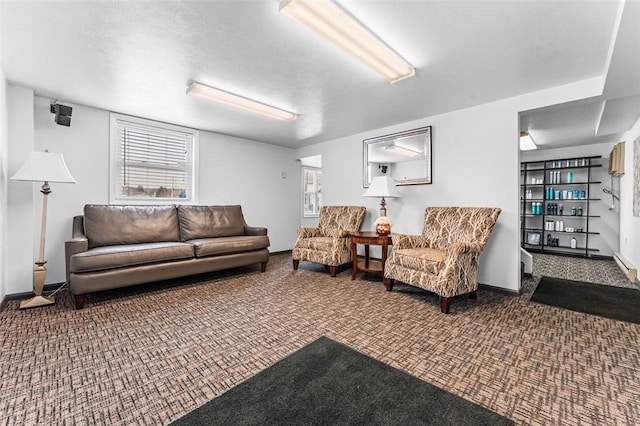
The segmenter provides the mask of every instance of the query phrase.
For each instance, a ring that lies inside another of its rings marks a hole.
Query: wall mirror
[[[420,128],[363,140],[363,154],[364,188],[369,187],[371,180],[377,176],[389,176],[399,185],[431,184],[431,126]]]

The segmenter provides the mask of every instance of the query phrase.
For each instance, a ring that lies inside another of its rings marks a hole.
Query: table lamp
[[[362,196],[369,197],[382,197],[381,201],[380,216],[387,216],[386,202],[385,197],[392,198],[402,197],[400,193],[397,189],[396,185],[392,178],[385,176],[375,176],[372,180],[369,187]]]
[[[55,303],[55,299],[42,296],[46,275],[46,260],[44,260],[46,224],[48,195],[51,193],[50,182],[63,183],[76,183],[69,171],[64,161],[62,154],[45,151],[43,152],[32,152],[24,164],[10,179],[15,180],[38,182],[43,182],[41,189],[43,195],[42,216],[39,255],[38,259],[35,263],[33,282],[35,296],[28,300],[22,301],[20,305],[21,309],[47,305]]]

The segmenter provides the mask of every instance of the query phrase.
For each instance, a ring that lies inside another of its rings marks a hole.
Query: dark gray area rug
[[[209,402],[173,422],[175,426],[206,425],[474,425],[514,425],[512,421],[476,404],[454,395],[325,337],[313,342]]]
[[[543,276],[539,282],[530,299],[531,301],[580,312],[633,323],[640,324],[640,290],[632,288],[625,288],[558,278]]]

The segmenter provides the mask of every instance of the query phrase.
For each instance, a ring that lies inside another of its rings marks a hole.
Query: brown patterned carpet
[[[322,266],[301,261],[300,270],[293,272],[289,254],[273,255],[265,274],[260,274],[258,266],[181,281],[183,285],[164,283],[90,295],[86,310],[74,311],[70,295],[59,293],[56,305],[19,312],[18,301],[10,301],[0,313],[0,425],[64,424],[69,425],[164,425],[319,337],[325,335],[464,398],[484,406],[521,424],[604,425],[631,425],[640,422],[640,326],[528,302],[539,276],[588,273],[590,280],[613,285],[629,285],[612,261],[591,261],[537,254],[534,259],[535,277],[524,279],[522,296],[512,296],[481,290],[476,301],[464,298],[453,301],[450,315],[441,315],[436,296],[399,284],[392,294],[385,291],[379,276],[361,276],[352,282],[350,269],[341,269],[336,278],[330,278]]]

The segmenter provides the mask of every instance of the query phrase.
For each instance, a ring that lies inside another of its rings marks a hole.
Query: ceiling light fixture
[[[297,118],[296,114],[271,106],[219,89],[196,82],[191,82],[187,88],[186,93],[195,96],[211,101],[213,101],[248,111],[260,114],[267,117],[283,121],[291,121]]]
[[[521,132],[520,135],[520,150],[533,150],[537,149],[537,146],[534,141],[529,132]]]
[[[414,75],[415,71],[414,67],[396,53],[375,35],[335,3],[329,0],[281,0],[280,5],[280,11],[291,18],[311,29],[338,46],[392,83]]]

